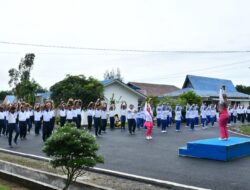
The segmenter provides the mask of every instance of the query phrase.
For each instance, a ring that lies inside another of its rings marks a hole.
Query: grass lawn
[[[10,190],[10,188],[1,184],[0,185],[0,190]]]
[[[240,131],[245,134],[250,135],[250,125],[244,125],[240,126]]]

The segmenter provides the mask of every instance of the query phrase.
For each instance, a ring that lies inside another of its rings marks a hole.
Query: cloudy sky
[[[230,79],[236,84],[250,85],[250,52],[232,53],[224,53],[220,51],[250,51],[250,0],[244,0],[109,0],[7,0],[0,0],[0,21],[1,25],[0,34],[0,90],[9,89],[8,82],[8,70],[13,67],[17,67],[22,57],[27,53],[35,53],[36,57],[32,77],[44,87],[49,87],[64,78],[66,74],[92,76],[102,81],[104,71],[119,68],[126,82],[133,81],[167,84],[171,84],[181,87],[187,74]],[[38,44],[57,46],[77,47],[79,48],[63,48],[24,46],[4,43],[4,42]],[[151,50],[155,52],[114,51],[85,50],[80,48],[91,48],[131,50]],[[219,51],[212,53],[199,53],[195,51]],[[185,53],[179,51],[186,51]]]

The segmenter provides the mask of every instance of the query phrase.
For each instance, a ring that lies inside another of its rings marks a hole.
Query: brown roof
[[[146,95],[147,96],[157,96],[172,92],[178,90],[179,90],[179,88],[173,85],[154,84],[146,83],[132,82],[129,82],[128,85],[129,86],[142,93]]]

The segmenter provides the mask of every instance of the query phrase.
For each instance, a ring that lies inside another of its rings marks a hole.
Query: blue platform
[[[215,160],[226,161],[250,155],[250,138],[243,138],[231,137],[226,141],[222,141],[217,138],[200,140],[187,143],[187,147],[183,147],[179,148],[179,156],[184,156],[209,159]]]

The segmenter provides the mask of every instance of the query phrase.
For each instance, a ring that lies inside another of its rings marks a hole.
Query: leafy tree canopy
[[[201,105],[202,101],[202,98],[195,93],[196,92],[190,91],[189,92],[183,93],[183,94],[179,96],[179,98],[185,101],[186,101],[186,103],[192,104],[196,104]]]
[[[18,69],[12,68],[9,71],[9,78],[10,76],[9,85],[12,86],[13,86],[13,91],[15,95],[16,95],[18,99],[23,99],[23,100],[33,104],[35,103],[35,93],[36,91],[40,86],[34,79],[30,80],[31,71],[34,65],[35,54],[31,53],[27,54],[26,54],[24,58],[21,59],[21,61],[18,66]]]
[[[91,77],[87,78],[83,75],[74,76],[72,75],[67,75],[66,78],[61,81],[58,82],[51,87],[50,90],[52,92],[51,97],[54,101],[56,105],[60,104],[61,101],[67,102],[69,98],[77,99],[81,99],[84,107],[87,107],[90,101],[95,101],[99,98],[103,98],[103,94],[104,88],[102,84],[97,80]]]
[[[236,88],[238,92],[240,92],[250,95],[250,86],[238,85],[236,85]]]
[[[0,91],[0,100],[4,100],[7,95],[11,95],[14,93],[11,91]]]
[[[56,168],[61,167],[67,176],[66,184],[64,189],[67,189],[71,183],[77,179],[81,175],[86,171],[83,170],[89,167],[94,167],[98,163],[103,163],[104,161],[103,157],[96,154],[99,148],[99,147],[96,143],[95,137],[87,131],[83,131],[78,129],[71,124],[66,124],[63,128],[59,128],[45,143],[43,149],[47,156],[52,157],[51,165]]]

